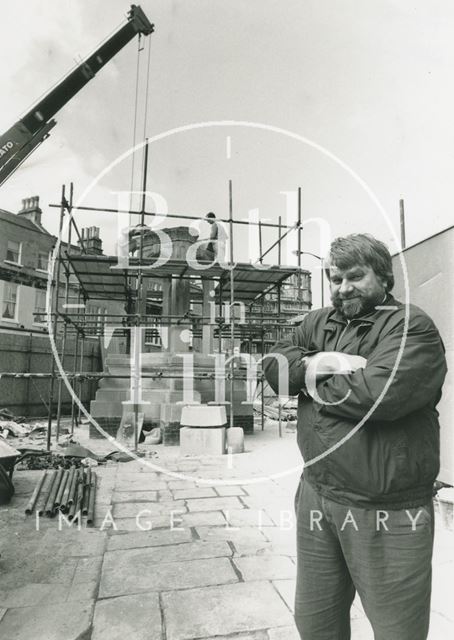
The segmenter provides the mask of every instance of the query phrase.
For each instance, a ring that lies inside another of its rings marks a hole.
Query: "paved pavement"
[[[284,433],[282,440],[270,429],[247,438],[247,453],[228,457],[179,458],[177,448],[153,447],[159,457],[97,468],[98,482],[95,528],[78,530],[63,524],[60,532],[57,519],[26,517],[22,512],[41,472],[16,472],[15,477],[17,494],[9,507],[0,507],[0,637],[4,640],[74,640],[78,638],[97,640],[196,640],[298,640],[292,616],[295,575],[293,496],[297,482],[299,458],[293,433]],[[451,602],[454,570],[454,533],[438,527],[434,561],[433,613],[430,640],[445,640],[454,633],[454,615]],[[373,636],[358,600],[352,609],[352,640],[372,640]],[[160,464],[162,471],[149,467],[148,462]]]

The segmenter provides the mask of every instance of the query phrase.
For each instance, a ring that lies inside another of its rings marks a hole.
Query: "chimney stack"
[[[41,227],[41,219],[42,211],[39,205],[39,196],[34,196],[32,197],[24,198],[22,201],[22,209],[17,213],[22,217],[32,221],[37,225]]]
[[[99,237],[99,231],[100,231],[98,227],[92,226],[93,227],[82,228],[81,235],[85,249],[86,253],[92,255],[103,255],[102,245],[102,241]],[[78,239],[78,244],[82,252],[82,243]]]

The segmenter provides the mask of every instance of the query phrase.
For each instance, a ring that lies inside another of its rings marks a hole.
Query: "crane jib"
[[[154,31],[154,25],[150,23],[140,6],[131,5],[127,22],[98,47],[96,51],[83,61],[42,98],[17,122],[10,129],[0,136],[0,186],[40,143],[48,137],[50,129],[55,125],[54,115],[88,83],[104,65],[108,63],[120,50],[138,34],[147,36]]]
[[[10,141],[5,142],[0,148],[0,158],[2,157],[14,148],[14,143]]]

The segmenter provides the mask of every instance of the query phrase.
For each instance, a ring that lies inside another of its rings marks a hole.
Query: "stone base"
[[[100,427],[109,435],[115,438],[121,423],[121,416],[116,417],[99,417],[95,418]],[[90,421],[89,428],[89,435],[90,439],[101,439],[105,436],[99,432],[94,425]],[[154,422],[144,421],[143,426],[148,432],[153,428],[161,426],[158,421]]]
[[[226,430],[224,427],[218,428],[199,428],[181,427],[180,434],[181,455],[189,455],[193,456],[206,455],[221,455],[225,453]]]
[[[244,452],[244,432],[242,428],[234,427],[227,429],[226,434],[226,445],[228,453],[236,454]]]
[[[254,415],[234,415],[233,426],[242,428],[245,434],[254,434]],[[227,420],[227,424],[230,425],[229,418],[228,416]]]
[[[162,441],[165,446],[174,446],[180,444],[180,430],[181,426],[179,422],[171,422],[161,426],[162,436]]]
[[[107,418],[97,417],[96,420],[100,427],[106,431],[110,436],[115,437],[121,422],[121,417],[105,417]],[[94,425],[90,421],[89,428],[89,435],[90,439],[100,439],[104,438],[103,434],[98,431]]]
[[[163,435],[163,444],[166,446],[172,446],[180,444],[180,423],[176,421],[163,425],[163,422],[145,420],[143,425],[149,429],[161,426]],[[115,438],[121,421],[121,416],[116,417],[99,417],[95,418],[100,426],[111,436]],[[253,416],[245,415],[235,415],[233,427],[241,427],[245,434],[253,434],[254,430],[254,421]],[[101,439],[104,437],[90,422],[89,429],[89,435],[90,439]],[[226,422],[229,426],[229,417]]]

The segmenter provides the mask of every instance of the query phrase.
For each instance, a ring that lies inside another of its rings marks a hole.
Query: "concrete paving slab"
[[[428,637],[428,640],[446,640],[454,635],[454,625],[452,621],[448,620],[440,614],[432,611],[431,616],[430,625]]]
[[[178,517],[181,521],[181,525],[176,524],[176,526],[189,527],[226,525],[226,521],[224,516],[221,511],[207,511],[205,512],[198,512],[182,514]]]
[[[216,497],[217,495],[213,489],[209,487],[195,487],[191,488],[175,490],[173,494],[175,500],[180,500],[178,499],[184,500],[191,499],[212,497]]]
[[[143,517],[149,517],[160,515],[169,515],[172,511],[179,510],[186,511],[185,502],[182,500],[176,500],[170,503],[152,502],[153,503],[135,502],[119,503],[115,504],[112,511],[114,518],[127,518],[140,516],[141,513]]]
[[[227,509],[231,510],[243,508],[244,506],[237,497],[215,497],[211,498],[204,498],[187,500],[186,503],[190,512],[210,511],[214,511]]]
[[[288,557],[282,556],[262,555],[264,556],[239,557],[235,557],[233,561],[245,581],[262,580],[294,579],[296,574],[296,567]]]
[[[124,640],[128,638],[132,640],[159,640],[161,636],[161,615],[158,594],[152,593],[124,596],[99,601],[96,605],[94,616],[91,640]]]
[[[156,469],[141,461],[131,460],[131,461],[119,464],[117,470],[117,476],[121,476],[142,473],[152,474],[156,478],[161,475],[156,470]],[[156,461],[158,465],[160,461]],[[153,459],[151,462],[154,463]]]
[[[278,527],[283,528],[287,528],[291,527],[292,529],[296,530],[296,519],[294,510],[292,506],[287,506],[280,504],[282,505],[265,505],[264,510],[267,514]]]
[[[255,509],[262,509],[266,511],[278,526],[281,522],[287,522],[295,519],[295,513],[293,503],[293,499],[284,499],[282,498],[276,499],[273,495],[267,500],[253,496],[242,496],[241,500],[247,507]]]
[[[93,604],[72,602],[54,605],[42,605],[28,608],[26,616],[23,609],[9,609],[0,623],[0,637],[6,640],[52,640],[75,640],[80,638],[87,637],[91,624]]]
[[[74,573],[73,583],[86,583],[95,580],[97,580],[100,575],[102,564],[102,556],[97,557],[81,558],[77,560],[77,566]]]
[[[114,535],[118,533],[133,532],[143,532],[163,529],[170,530],[182,527],[181,519],[185,514],[177,509],[174,512],[170,511],[162,515],[155,515],[151,516],[146,510],[138,514],[138,517],[132,518],[121,518],[107,519],[104,525],[101,518],[95,521],[95,528],[101,529],[102,526],[109,535]]]
[[[124,476],[119,477],[116,483],[115,488],[116,492],[125,491],[154,491],[167,489],[167,485],[165,481],[151,478],[149,480],[149,474],[136,474],[139,476],[134,479],[130,479]]]
[[[66,600],[70,589],[70,585],[64,586],[60,584],[27,583],[23,585],[6,589],[0,589],[0,607],[5,609],[14,608],[31,607],[49,602],[59,603]]]
[[[89,602],[95,600],[97,594],[99,581],[96,579],[87,582],[83,582],[73,583],[70,588],[67,598],[67,602]]]
[[[259,631],[256,631],[232,635],[226,636],[210,636],[209,638],[205,638],[202,640],[270,640],[267,632],[263,630]]]
[[[118,492],[114,492],[112,496],[112,503],[137,502],[154,502],[158,501],[159,497],[158,491],[132,491],[130,492],[126,491],[122,492],[120,491]]]
[[[432,610],[454,623],[453,595],[454,589],[454,563],[448,563],[439,565],[433,574],[432,583]]]
[[[37,545],[26,546],[28,553],[24,554],[22,546],[18,546],[16,542],[17,549],[12,549],[10,545],[2,554],[1,571],[1,585],[2,589],[24,586],[30,583],[53,584],[59,584],[69,586],[71,583],[77,566],[78,560],[74,558],[56,558],[54,562],[50,563],[48,553],[37,553]]]
[[[252,507],[261,507],[263,508],[272,506],[295,510],[294,509],[293,495],[279,493],[277,494],[272,492],[269,496],[263,494],[259,495],[245,495],[242,499],[245,504]],[[249,490],[249,486],[245,486],[245,491]]]
[[[190,542],[192,538],[191,530],[188,528],[182,531],[161,529],[144,532],[132,532],[121,535],[110,536],[107,545],[107,551],[113,551],[123,549],[129,549],[168,545]]]
[[[271,542],[276,553],[280,553],[285,555],[296,556],[296,533],[294,529],[287,529],[280,527],[264,527],[263,530],[265,537]]]
[[[184,473],[189,473],[197,471],[200,467],[200,460],[190,461],[192,460],[187,460],[187,461],[183,459],[177,462],[174,466],[174,470]]]
[[[365,613],[359,596],[357,594],[352,605],[350,615],[351,619],[362,618],[360,617],[365,617]]]
[[[141,552],[132,557],[131,551],[111,552],[106,557],[102,573],[99,596],[101,598],[138,593],[148,591],[168,591],[236,582],[238,578],[228,558],[212,558],[180,562],[153,564],[145,569]],[[123,558],[119,557],[120,553],[124,554]]]
[[[269,640],[300,640],[300,636],[294,624],[293,626],[288,626],[270,629],[268,631],[268,636]]]
[[[263,509],[251,509],[247,508],[245,509],[223,509],[223,513],[227,521],[231,527],[236,527],[251,526],[260,529],[267,526],[275,526],[274,523]]]
[[[269,502],[272,497],[287,499],[288,497],[288,492],[271,480],[265,480],[262,482],[256,482],[244,485],[244,489],[249,496],[253,496],[257,498],[262,499],[266,502]]]
[[[166,489],[167,490],[162,490],[158,491],[158,501],[169,501],[173,499],[173,493],[170,491]]]
[[[158,546],[143,548],[113,551],[105,553],[102,571],[105,572],[113,571],[115,566],[136,566],[139,572],[144,571],[152,570],[155,565],[160,563],[179,562],[206,558],[225,557],[230,557],[232,553],[230,546],[224,541],[205,542],[197,541],[173,545]]]
[[[195,482],[194,481],[184,480],[169,480],[168,483],[168,489],[173,491],[174,490],[182,490],[196,487],[197,486]]]
[[[277,580],[273,580],[273,584],[292,613],[294,612],[295,589],[296,587],[296,579],[286,579],[282,580],[281,579]]]
[[[433,559],[433,565],[436,566],[454,561],[454,532],[442,527],[436,526],[435,535]]]
[[[234,543],[235,548],[239,544],[245,544],[254,545],[254,549],[256,550],[264,548],[270,544],[266,539],[262,531],[255,527],[247,527],[235,528],[223,526],[219,526],[215,527],[211,526],[202,526],[200,527],[196,527],[196,532],[201,540],[228,540]]]
[[[146,468],[142,471],[137,467],[128,467],[123,464],[118,466],[116,477],[117,481],[129,480],[133,480],[140,479],[146,477],[146,482],[158,481],[163,479],[162,474],[158,473],[150,468]]]
[[[106,543],[106,536],[105,532],[83,528],[79,531],[76,529],[63,529],[59,532],[54,521],[54,529],[46,531],[40,542],[39,552],[48,554],[51,548],[53,558],[60,555],[72,557],[80,557],[97,556],[101,555],[104,551]]]
[[[245,492],[240,486],[236,485],[216,485],[212,488],[214,488],[217,494],[222,497],[235,496],[246,496]]]
[[[166,628],[167,640],[188,640],[266,629],[276,625],[277,620],[288,627],[292,624],[292,616],[273,587],[268,582],[256,582],[254,583],[243,583],[164,593],[162,599]]]
[[[374,634],[370,624],[367,618],[361,617],[362,618],[351,619],[351,640],[374,640]]]

